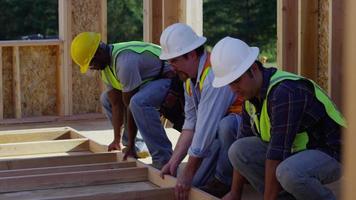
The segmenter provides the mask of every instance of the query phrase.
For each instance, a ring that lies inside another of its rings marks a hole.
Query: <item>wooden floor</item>
[[[71,127],[87,138],[105,146],[111,142],[113,138],[113,131],[110,122],[103,118],[101,119],[87,120],[65,121],[57,122],[35,123],[11,124],[0,126],[0,131],[23,130],[37,128]],[[64,188],[60,190],[49,189],[36,191],[31,193],[24,191],[13,193],[0,194],[0,199],[19,199],[20,196],[25,196],[29,199],[35,199],[38,197],[45,196],[49,193],[53,194],[54,193],[63,194],[65,193],[73,195],[80,195],[88,190],[95,191],[96,189],[111,193],[113,189],[118,187],[111,185],[92,186],[82,187],[74,192],[73,192],[71,188]],[[262,199],[262,196],[256,192],[248,185],[244,190],[243,200],[247,200]],[[172,142],[174,147],[179,137],[179,133],[173,129],[169,128],[166,131],[169,138]],[[129,192],[132,187],[132,183],[117,183],[122,189],[121,193]],[[337,182],[328,186],[335,192],[339,200],[340,195],[339,192],[340,182]],[[153,189],[155,186],[148,182],[140,182],[140,187],[149,190]],[[151,157],[139,160],[149,165],[151,162]],[[59,155],[68,155],[68,153],[53,153],[48,156]],[[75,153],[73,152],[70,154],[84,154],[87,152],[79,151]],[[9,150],[7,154],[8,158],[11,158],[11,153]],[[183,169],[184,163],[180,167],[178,173]],[[67,136],[63,136],[61,139],[65,140]],[[0,152],[0,156],[6,154],[6,153]],[[76,141],[76,143],[84,142],[80,140]],[[31,157],[28,155],[24,155],[21,157]],[[168,191],[162,191],[169,193],[173,191],[166,190]],[[58,199],[64,198],[59,195]],[[0,145],[2,140],[0,136]],[[22,148],[28,148],[27,146]]]

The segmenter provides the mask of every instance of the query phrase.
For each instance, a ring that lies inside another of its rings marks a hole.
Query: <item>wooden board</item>
[[[126,199],[174,199],[174,187],[176,183],[176,178],[169,176],[165,176],[163,180],[159,175],[159,171],[130,157],[127,161],[123,161],[121,152],[106,152],[107,146],[99,144],[85,137],[75,130],[68,127],[61,128],[36,129],[4,131],[0,131],[0,139],[4,140],[0,147],[0,199],[4,200],[19,199],[23,200],[30,199],[65,199],[69,200]],[[191,188],[190,199],[217,199],[206,193],[195,188]],[[60,152],[68,155],[59,155],[53,152]]]

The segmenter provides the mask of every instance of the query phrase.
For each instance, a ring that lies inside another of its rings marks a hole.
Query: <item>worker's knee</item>
[[[243,147],[245,145],[239,140],[237,140],[231,145],[228,152],[228,156],[230,161],[232,165],[235,169],[239,169],[239,168],[248,164],[247,156],[245,155],[245,151]]]
[[[291,192],[300,187],[301,186],[305,185],[305,183],[306,177],[300,172],[296,169],[284,162],[281,162],[276,169],[276,177],[280,184],[286,191]]]
[[[229,115],[225,117],[219,122],[218,131],[218,137],[222,145],[227,144],[231,144],[236,138],[237,133],[238,129],[238,123],[235,115]]]

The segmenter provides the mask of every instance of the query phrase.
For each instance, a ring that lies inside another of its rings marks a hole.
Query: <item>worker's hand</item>
[[[126,150],[124,153],[123,161],[126,161],[128,157],[132,157],[137,159],[138,157],[136,153],[136,151],[135,146],[132,147],[128,146],[124,149]]]
[[[177,164],[173,164],[171,161],[171,160],[163,166],[160,173],[161,178],[164,179],[164,175],[167,175],[176,176],[178,166]]]
[[[189,175],[187,175],[183,173],[180,173],[178,177],[176,186],[175,187],[175,199],[178,200],[185,200],[189,199],[189,194],[191,187],[191,185],[193,177]]]
[[[120,141],[116,141],[114,140],[108,147],[108,151],[119,150],[121,150]]]

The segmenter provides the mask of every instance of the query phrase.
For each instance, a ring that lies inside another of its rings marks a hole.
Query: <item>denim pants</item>
[[[105,90],[101,95],[100,100],[104,109],[106,116],[110,121],[112,124],[112,109],[111,104],[109,100],[108,94],[109,90]],[[135,147],[137,152],[146,151],[148,151],[147,147],[139,131],[138,130],[137,135],[135,141]],[[124,128],[122,132],[122,141],[121,141],[124,146],[127,146],[128,142],[127,123],[126,111],[125,109],[123,114],[124,118]]]
[[[324,199],[322,200],[336,199],[332,191],[323,185],[333,182],[339,179],[341,175],[341,164],[335,159],[323,152],[318,150],[313,150],[309,149],[295,154],[286,159],[279,164],[276,170],[276,176],[283,189],[286,191],[279,194],[279,199],[284,199],[317,200]],[[257,191],[263,194],[264,190],[264,185],[266,152],[269,144],[262,142],[260,138],[256,137],[247,137],[239,139],[235,142],[233,144],[229,150],[229,158],[235,170],[238,170],[250,183]]]
[[[220,147],[219,154],[218,154],[216,170],[215,177],[216,178],[221,182],[228,186],[230,186],[232,181],[233,169],[228,157],[228,151],[231,145],[235,142],[237,138],[237,134],[239,130],[240,126],[242,120],[240,115],[234,114],[230,114],[226,116],[219,122],[218,131],[217,133]]]
[[[233,173],[232,166],[228,158],[228,150],[232,143],[236,140],[239,127],[241,121],[241,117],[236,114],[229,114],[222,119],[219,123],[217,138],[213,142],[210,147],[210,155],[204,158],[201,165],[198,170],[193,179],[193,186],[198,187],[203,186],[214,177],[223,183],[230,186],[231,185],[232,177]]]
[[[135,120],[137,126],[145,142],[152,157],[152,162],[159,166],[163,166],[171,158],[172,152],[172,145],[170,141],[167,136],[163,126],[161,123],[160,118],[159,108],[162,103],[163,102],[170,87],[171,81],[170,79],[159,79],[157,80],[151,81],[140,87],[139,91],[131,98],[129,106]]]

